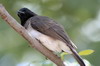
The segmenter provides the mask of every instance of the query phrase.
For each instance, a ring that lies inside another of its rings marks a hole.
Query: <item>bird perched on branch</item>
[[[41,43],[42,44],[47,48],[52,51],[57,52],[61,52],[63,51],[73,55],[80,65],[81,66],[85,66],[85,65],[81,57],[80,57],[75,49],[76,49],[76,47],[72,42],[68,36],[65,32],[63,27],[52,19],[45,16],[40,16],[36,14],[30,10],[26,8],[22,8],[18,11],[18,15],[21,21],[21,25],[27,30],[30,36],[35,38],[39,40]]]

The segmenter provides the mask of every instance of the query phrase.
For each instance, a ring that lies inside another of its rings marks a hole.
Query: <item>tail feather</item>
[[[81,66],[86,66],[82,59],[78,54],[75,49],[71,48],[72,54],[77,61],[80,65]]]

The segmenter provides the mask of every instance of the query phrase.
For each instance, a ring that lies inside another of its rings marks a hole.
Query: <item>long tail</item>
[[[72,52],[72,54],[77,61],[80,65],[81,66],[86,66],[82,59],[78,54],[75,49],[71,48],[70,48]]]

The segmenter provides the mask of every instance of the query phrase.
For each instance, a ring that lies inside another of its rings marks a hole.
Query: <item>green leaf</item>
[[[64,55],[68,55],[68,53],[64,52],[62,52],[61,55],[60,55],[62,60],[64,60]]]
[[[93,50],[84,50],[80,52],[79,51],[79,55],[89,55],[93,53],[95,51]]]

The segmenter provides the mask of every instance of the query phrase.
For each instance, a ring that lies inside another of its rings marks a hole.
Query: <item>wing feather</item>
[[[76,46],[71,43],[71,41],[65,32],[62,26],[53,20],[47,17],[43,16],[36,16],[31,18],[28,20],[32,22],[30,22],[33,29],[35,29],[40,32],[55,39],[60,40],[66,43],[66,45],[71,47],[76,48]]]

